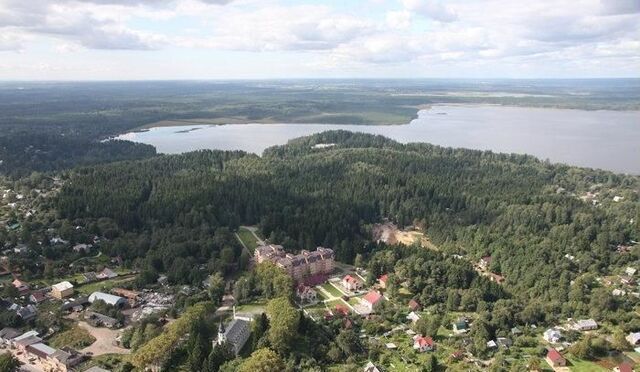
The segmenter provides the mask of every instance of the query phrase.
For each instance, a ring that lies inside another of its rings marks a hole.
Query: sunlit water
[[[425,142],[450,147],[460,147],[510,153],[531,154],[543,159],[574,165],[605,169],[625,173],[640,174],[640,111],[593,111],[484,105],[440,105],[419,112],[418,118],[405,125],[379,126],[356,125],[290,124],[247,124],[208,126],[202,125],[171,127],[157,127],[144,132],[134,132],[123,134],[119,138],[153,145],[161,153],[178,153],[201,149],[243,150],[260,154],[267,147],[286,143],[290,139],[328,130],[341,129],[382,135],[403,143],[414,142]]]

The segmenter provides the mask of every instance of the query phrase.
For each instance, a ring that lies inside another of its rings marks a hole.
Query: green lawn
[[[256,247],[258,246],[256,238],[253,234],[252,232],[247,229],[241,227],[238,231],[238,235],[240,239],[252,253],[254,252]]]
[[[569,367],[571,371],[582,372],[603,372],[608,370],[590,361],[578,359],[570,355],[565,355],[565,357],[570,362]]]
[[[335,309],[336,305],[340,304],[348,309],[349,309],[349,307],[345,301],[341,299],[337,299],[327,302],[326,303],[327,307],[329,307],[329,309]]]
[[[86,284],[82,284],[76,287],[76,292],[87,295],[97,291],[104,292],[109,292],[112,288],[121,286],[127,282],[133,280],[136,276],[126,277],[127,278],[118,277],[108,280],[94,282]]]
[[[353,306],[361,304],[360,303],[360,299],[357,297],[351,297],[348,302]]]
[[[324,289],[324,290],[328,292],[332,295],[336,297],[340,297],[344,295],[344,294],[335,287],[329,283],[326,283],[320,286]]]
[[[66,346],[77,349],[81,349],[88,346],[92,344],[96,341],[96,338],[94,337],[86,330],[77,326],[69,330],[59,333],[55,335],[49,340],[49,344],[53,347],[57,348],[61,348]]]

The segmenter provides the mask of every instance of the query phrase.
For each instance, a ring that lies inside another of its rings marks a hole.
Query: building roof
[[[109,370],[105,369],[95,366],[92,367],[84,371],[85,372],[112,372]]]
[[[386,284],[386,283],[388,279],[388,274],[383,274],[385,275],[382,275],[377,279],[381,282]]]
[[[6,327],[0,330],[0,338],[7,340],[13,339],[21,334],[18,330],[10,327]]]
[[[376,291],[372,291],[370,292],[362,298],[365,301],[371,304],[371,305],[375,305],[377,303],[382,299],[382,295],[378,292]]]
[[[97,300],[101,300],[103,301],[109,305],[116,306],[126,303],[126,300],[122,297],[114,295],[101,292],[93,292],[89,297],[89,302],[92,303]]]
[[[23,339],[25,339],[32,336],[37,336],[38,334],[38,332],[34,330],[32,330],[27,332],[26,332],[18,336],[13,339],[15,341],[19,341]]]
[[[241,319],[235,318],[226,328],[224,334],[226,339],[234,343],[238,341],[240,336],[245,330],[249,328],[250,324],[248,321]]]
[[[434,343],[433,339],[430,337],[416,336],[415,340],[414,338],[414,343],[421,347],[433,347]]]
[[[38,303],[44,301],[46,298],[45,293],[41,291],[39,291],[31,293],[30,298],[31,299],[35,302]]]
[[[624,362],[619,365],[618,366],[618,371],[621,372],[633,372],[633,369],[631,365],[627,362]]]
[[[550,348],[547,353],[547,358],[553,362],[556,362],[564,360],[564,358],[556,349],[552,348]]]
[[[592,319],[587,319],[585,320],[578,320],[576,323],[576,325],[580,328],[597,328],[598,326],[596,321]]]
[[[356,284],[359,283],[359,280],[350,275],[346,275],[343,279],[345,281],[352,284]]]
[[[52,289],[55,290],[59,291],[61,292],[69,289],[73,289],[74,286],[69,282],[68,281],[65,281],[52,285]]]
[[[420,309],[421,308],[421,304],[417,301],[415,299],[411,299],[413,300],[410,300],[408,305],[410,309],[414,310],[415,311]]]
[[[380,370],[370,361],[368,361],[364,368],[364,372],[380,372]]]
[[[49,356],[55,353],[56,351],[57,350],[45,344],[40,342],[41,343],[38,343],[32,344],[27,347],[30,349],[32,349],[40,353],[45,356]]]
[[[636,332],[634,333],[630,333],[626,338],[633,346],[639,342],[640,342],[640,332]]]
[[[25,282],[20,280],[21,279],[14,279],[12,283],[14,287],[18,288],[21,287],[28,287],[28,283]]]

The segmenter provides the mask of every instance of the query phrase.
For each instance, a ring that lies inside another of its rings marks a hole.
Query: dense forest
[[[553,313],[588,313],[591,291],[598,292],[592,277],[585,277],[584,273],[603,274],[639,259],[637,249],[630,254],[617,254],[616,245],[640,239],[639,179],[634,177],[541,162],[533,157],[437,147],[425,144],[403,145],[382,137],[341,131],[333,131],[295,140],[287,145],[269,148],[262,157],[238,152],[204,151],[78,169],[73,173],[56,202],[57,211],[65,218],[94,224],[98,221],[111,220],[117,227],[107,253],[120,255],[129,260],[144,260],[152,270],[174,270],[173,266],[197,262],[203,254],[210,260],[212,250],[197,243],[197,239],[221,228],[233,229],[242,224],[258,224],[265,236],[291,250],[324,245],[335,249],[339,260],[352,263],[358,254],[370,259],[379,247],[370,241],[367,225],[387,218],[402,226],[417,224],[446,253],[467,256],[472,262],[485,255],[492,255],[491,271],[504,275],[507,289],[526,303],[539,301]],[[579,196],[597,187],[603,197],[621,195],[626,199],[618,203],[604,200],[597,206],[582,201]],[[407,279],[416,268],[408,262],[393,260],[387,269],[405,273]],[[611,311],[628,305],[606,298],[607,308]],[[578,295],[571,283],[578,279],[585,281],[585,289]],[[443,300],[447,295],[432,292],[426,303]],[[331,149],[314,149],[313,144],[336,143]],[[240,254],[236,246],[224,265]],[[213,265],[223,259],[214,254]],[[566,254],[577,258],[568,261]]]

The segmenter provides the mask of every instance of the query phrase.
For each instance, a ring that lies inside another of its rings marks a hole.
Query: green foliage
[[[49,344],[53,347],[59,349],[63,347],[70,347],[76,349],[81,349],[86,347],[92,344],[96,341],[96,338],[90,334],[87,330],[78,326],[76,326],[68,330],[55,335],[49,340]]]
[[[164,332],[158,336],[152,339],[134,353],[131,358],[132,364],[138,368],[143,368],[150,365],[160,365],[171,356],[173,350],[180,344],[180,340],[188,333],[192,325],[205,314],[213,310],[210,303],[200,303],[190,307],[174,322],[165,328]]]
[[[0,372],[12,372],[17,371],[22,363],[10,353],[7,352],[5,353],[0,354]]]
[[[285,368],[284,363],[280,356],[275,352],[267,348],[255,350],[250,357],[240,365],[238,372],[280,372]]]
[[[266,312],[269,319],[269,329],[267,334],[269,342],[274,350],[283,355],[290,351],[296,341],[299,321],[298,311],[293,307],[289,298],[285,297],[281,297],[270,300],[267,305]]]

